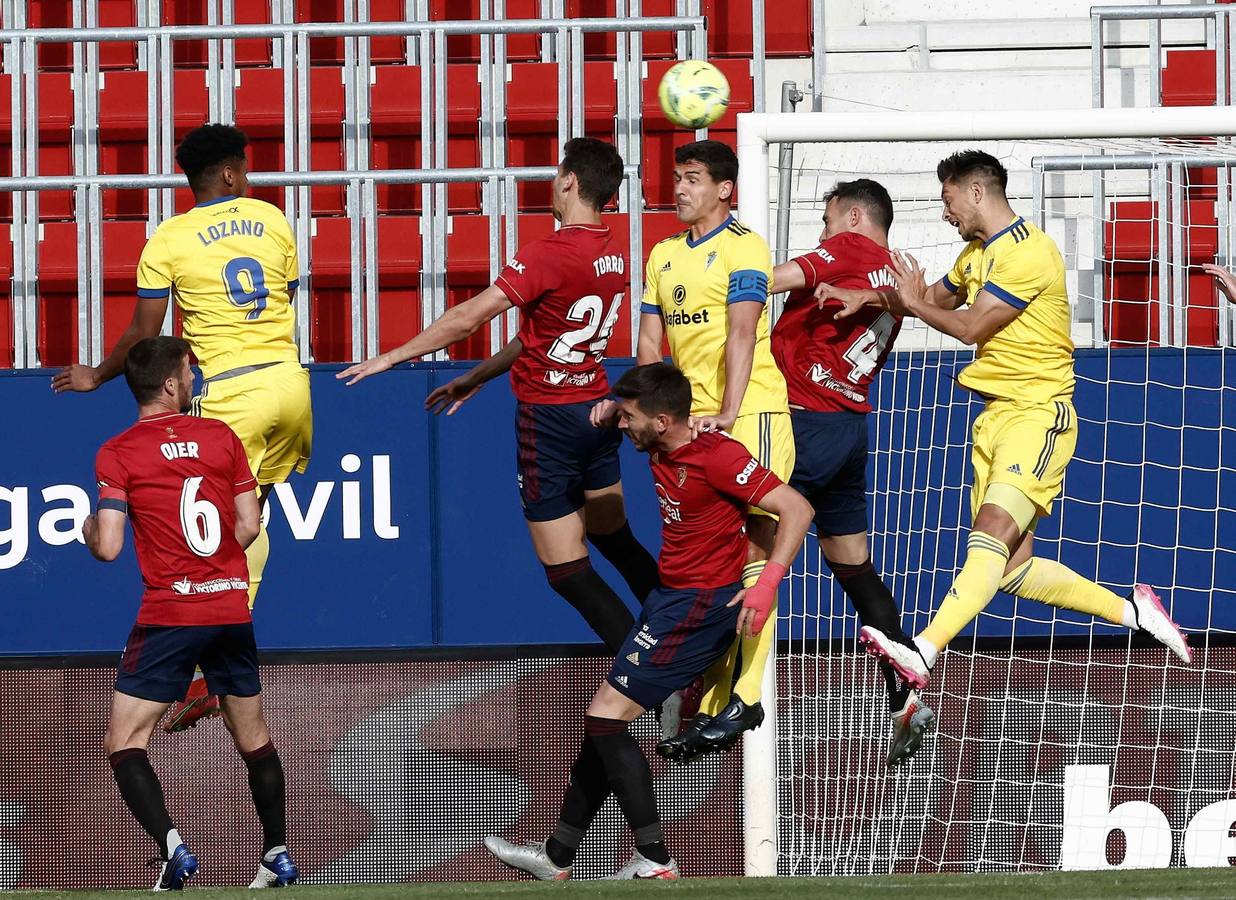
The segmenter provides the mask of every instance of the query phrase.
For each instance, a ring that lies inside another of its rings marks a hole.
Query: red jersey
[[[104,444],[95,458],[100,508],[115,508],[127,512],[145,588],[137,620],[138,624],[171,626],[236,624],[251,621],[248,605],[248,573],[245,555],[235,537],[235,496],[257,488],[241,442],[227,425],[219,421],[170,413],[147,417]]]
[[[610,392],[602,361],[605,349],[621,308],[627,281],[625,256],[613,242],[607,225],[571,225],[522,248],[496,279],[496,284],[523,314],[518,336],[524,348],[511,368],[511,382],[516,399],[525,403],[560,405],[600,399]]]
[[[821,310],[812,294],[817,285],[825,283],[848,289],[876,289],[895,286],[889,268],[891,258],[888,250],[860,233],[843,233],[823,241],[817,250],[794,259],[806,277],[806,288],[791,292],[771,336],[773,355],[786,380],[790,405],[819,412],[846,411],[865,414],[871,411],[867,390],[884,363],[901,326],[901,316],[873,307],[865,307],[851,316],[838,321],[833,318],[842,304],[829,300]]]
[[[755,505],[782,482],[772,473],[759,464],[741,443],[721,433],[705,433],[670,453],[655,452],[649,458],[664,523],[659,561],[660,583],[669,588],[717,588],[740,581],[747,554],[746,522],[749,505]]]

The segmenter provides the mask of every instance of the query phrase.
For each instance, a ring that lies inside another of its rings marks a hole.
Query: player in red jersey
[[[787,382],[797,457],[791,484],[813,504],[819,548],[862,621],[907,644],[896,602],[871,563],[867,537],[868,390],[883,365],[901,326],[901,317],[886,307],[858,305],[875,292],[894,291],[887,234],[893,219],[893,205],[885,187],[867,178],[838,183],[825,197],[824,227],[818,249],[778,266],[773,276],[777,288],[791,291],[772,334],[772,353]],[[934,723],[934,715],[888,663],[881,663],[895,733],[887,762],[892,766],[907,760],[920,746],[923,732]]]
[[[616,796],[634,836],[635,854],[615,878],[678,878],[678,869],[665,847],[648,760],[628,729],[628,723],[695,679],[729,650],[737,634],[759,634],[770,615],[782,577],[804,541],[813,511],[805,499],[757,462],[743,445],[721,432],[705,432],[692,439],[690,381],[673,365],[654,363],[630,369],[613,390],[619,401],[619,425],[640,451],[648,453],[663,520],[660,583],[644,604],[638,625],[628,634],[606,680],[599,687],[585,715],[583,743],[573,767],[557,827],[546,843],[518,846],[491,835],[485,845],[503,861],[543,880],[566,880],[583,835],[611,792]],[[756,585],[744,591],[741,581],[747,558],[746,521],[750,505],[780,517],[770,558]]]
[[[621,308],[627,284],[627,262],[600,214],[623,180],[623,162],[613,145],[587,137],[568,140],[553,188],[553,210],[562,227],[552,235],[524,246],[486,291],[454,307],[407,344],[338,373],[350,385],[407,360],[435,352],[469,336],[514,305],[523,313],[517,340],[473,371],[429,395],[427,406],[434,409],[454,400],[453,411],[489,378],[509,368],[517,403],[517,471],[522,504],[534,547],[552,589],[574,606],[611,651],[616,651],[634,621],[629,609],[592,567],[585,541],[591,541],[618,570],[641,602],[656,584],[656,562],[634,537],[626,520],[618,458],[621,435],[616,429],[593,429],[588,418],[592,405],[610,392],[602,361],[606,345]]]
[[[227,425],[218,420],[186,416],[193,389],[189,343],[177,337],[152,337],[136,343],[127,353],[124,375],[139,405],[138,423],[105,443],[97,455],[98,513],[85,519],[82,536],[94,557],[112,562],[123,549],[126,518],[131,522],[144,591],[138,615],[121,659],[105,746],[118,786],[129,809],[158,846],[163,863],[155,890],[179,890],[197,870],[197,860],[182,841],[167,812],[162,787],[147,757],[150,735],[170,704],[182,697],[199,665],[211,692],[219,695],[224,720],[246,765],[253,798],[264,833],[262,857],[252,887],[285,886],[298,878],[286,847],[284,772],[264,718],[255,642],[248,602],[248,574],[244,548],[258,536],[260,515],[255,480],[241,442]]]

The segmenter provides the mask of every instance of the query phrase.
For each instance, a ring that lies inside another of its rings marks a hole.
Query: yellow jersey
[[[1070,311],[1063,259],[1054,241],[1036,226],[1019,217],[1013,223],[986,241],[970,241],[941,283],[951,292],[964,291],[965,302],[971,306],[983,289],[1022,312],[977,347],[976,359],[958,375],[959,384],[989,398],[1041,402],[1071,398],[1075,383]]]
[[[728,305],[740,302],[758,302],[764,306],[757,324],[752,370],[739,415],[788,411],[786,383],[771,354],[767,308],[771,278],[771,254],[764,239],[729,216],[719,227],[695,241],[687,230],[659,242],[649,254],[641,312],[660,315],[664,323],[673,362],[686,375],[692,386],[694,416],[719,414],[726,384],[725,348],[728,329]]]
[[[173,291],[182,315],[184,336],[199,361],[205,379],[242,366],[300,360],[294,337],[294,312],[291,301],[300,279],[295,239],[282,210],[266,202],[250,198],[225,197],[199,205],[160,224],[144,248],[137,270],[139,298],[165,298]]]

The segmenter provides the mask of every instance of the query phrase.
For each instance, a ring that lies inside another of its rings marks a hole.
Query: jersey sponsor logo
[[[758,463],[753,457],[741,472],[736,476],[735,480],[737,484],[746,486],[751,476],[756,470]]]
[[[845,383],[834,378],[831,368],[827,368],[817,362],[813,364],[807,374],[808,378],[816,385],[839,393],[857,403],[865,402],[865,397]]]
[[[261,221],[245,219],[231,219],[224,222],[209,225],[202,231],[197,232],[200,241],[203,246],[208,246],[217,241],[234,236],[243,236],[260,237],[264,235],[265,226]]]
[[[672,296],[673,302],[677,305],[681,306],[685,302],[686,294],[686,290],[684,286],[680,284],[673,289]]]
[[[634,641],[645,650],[653,649],[658,643],[658,639],[651,634],[647,625],[642,625],[640,630],[635,636]]]
[[[680,311],[663,312],[664,323],[668,326],[680,326],[706,324],[710,322],[710,310],[704,310],[691,313]]]
[[[544,381],[554,386],[582,387],[591,384],[596,378],[597,374],[595,370],[584,373],[573,374],[560,370],[546,370]]]
[[[835,258],[829,251],[822,247],[820,247],[813,252],[826,262],[831,264],[836,262]]]
[[[211,594],[234,590],[248,590],[249,584],[247,580],[235,578],[221,578],[208,581],[195,583],[186,577],[173,582],[171,587],[174,592],[181,595],[198,594]]]
[[[518,274],[522,275],[525,274],[526,268],[518,259],[513,259],[508,263],[508,267]]]
[[[625,274],[625,260],[621,255],[613,254],[603,256],[593,261],[595,273],[599,277],[606,274]]]
[[[197,442],[191,441],[183,441],[171,443],[161,443],[160,450],[163,456],[170,461],[181,458],[199,458],[199,446]]]
[[[682,516],[679,502],[671,498],[667,490],[658,482],[655,486],[656,491],[661,508],[663,521],[667,524],[676,523],[681,523]]]
[[[717,258],[717,252],[713,249],[707,256],[704,268],[706,272]]]
[[[626,660],[630,663],[635,666],[639,666],[639,652],[632,652],[626,656]]]
[[[868,273],[868,280],[872,287],[877,289],[883,287],[897,287],[893,273],[886,267]]]

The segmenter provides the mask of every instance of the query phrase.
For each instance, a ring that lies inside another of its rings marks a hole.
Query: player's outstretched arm
[[[773,283],[776,294],[794,290],[800,290],[807,287],[807,277],[801,266],[794,259],[775,266],[773,273]]]
[[[115,560],[123,549],[124,541],[126,515],[117,509],[99,509],[98,514],[88,516],[83,522],[82,530],[85,544],[95,558],[101,561],[108,562]]]
[[[943,309],[931,303],[923,271],[914,257],[908,254],[895,253],[893,257],[893,269],[899,295],[909,314],[918,317],[932,327],[969,345],[980,344],[1015,318],[1025,306],[1017,307],[985,290],[980,291],[972,306],[953,309]]]
[[[242,549],[247,549],[258,536],[260,529],[260,503],[258,494],[251,490],[235,495],[235,523],[234,534]]]
[[[448,416],[452,415],[487,382],[509,371],[522,350],[523,346],[519,338],[514,338],[499,351],[464,374],[443,385],[436,388],[426,397],[425,408],[436,415],[445,410]]]
[[[123,372],[125,360],[129,349],[140,340],[159,335],[167,312],[168,297],[158,298],[139,298],[130,323],[107,358],[97,367],[82,365],[70,365],[53,376],[52,387],[55,392],[87,392],[92,391]]]
[[[762,630],[776,601],[777,590],[781,580],[801,548],[814,514],[811,506],[796,490],[784,484],[780,484],[761,499],[757,505],[760,509],[778,516],[777,530],[770,556],[763,572],[755,585],[736,596],[730,605],[741,602],[743,607],[738,620],[737,633],[756,634]]]
[[[336,378],[351,386],[367,377],[387,370],[400,363],[438,351],[470,336],[491,319],[510,308],[512,304],[503,291],[494,284],[479,294],[452,308],[418,335],[399,347],[337,373]]]

